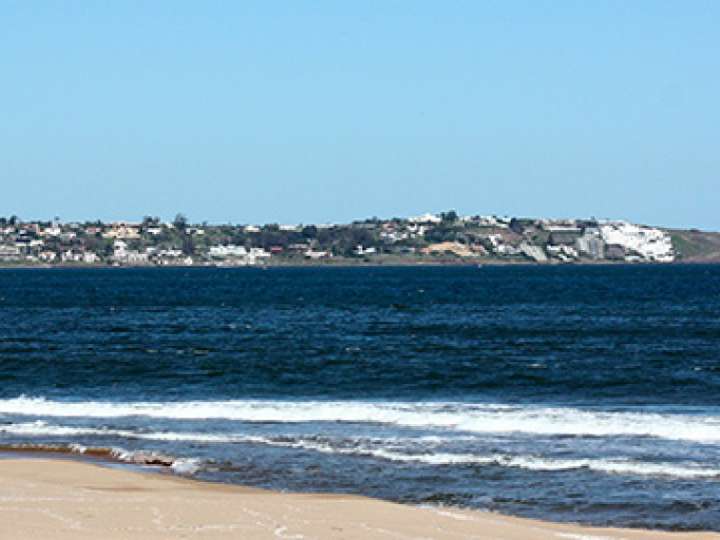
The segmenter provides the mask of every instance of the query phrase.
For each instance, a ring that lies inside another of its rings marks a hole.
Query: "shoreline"
[[[429,268],[448,267],[453,268],[494,267],[656,267],[720,265],[720,259],[699,260],[687,259],[665,263],[659,262],[593,261],[571,262],[549,262],[541,263],[530,261],[521,261],[485,260],[456,261],[441,260],[435,261],[399,261],[395,260],[386,262],[358,261],[347,261],[318,263],[310,262],[277,262],[266,264],[242,265],[220,264],[176,265],[159,265],[147,264],[129,265],[89,264],[0,264],[0,270],[43,270],[104,269],[111,270],[134,269],[178,269],[187,270],[208,268],[233,269],[320,268]]]
[[[86,538],[155,540],[175,538],[310,539],[448,539],[473,538],[479,540],[703,540],[720,539],[720,534],[712,532],[673,532],[654,530],[594,527],[521,518],[477,510],[405,505],[356,495],[276,492],[258,488],[210,482],[169,474],[156,474],[168,468],[146,469],[131,465],[114,467],[106,460],[75,454],[59,457],[16,456],[3,452],[0,461],[0,537],[51,540]]]

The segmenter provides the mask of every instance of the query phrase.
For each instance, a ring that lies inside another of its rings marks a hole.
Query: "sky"
[[[458,213],[546,217],[623,218],[646,224],[720,230],[720,1],[413,0],[313,1],[52,1],[0,0],[0,215],[16,214],[24,219],[137,220],[148,214],[170,219],[180,212],[199,223],[327,223],[371,217],[407,216],[455,209]]]

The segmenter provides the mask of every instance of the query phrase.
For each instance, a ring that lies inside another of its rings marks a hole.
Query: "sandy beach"
[[[670,533],[622,529],[605,529],[546,523],[481,512],[407,506],[367,498],[344,495],[292,494],[201,482],[157,474],[146,474],[71,460],[53,459],[0,459],[0,538],[5,540],[120,539],[150,540],[187,538],[292,539],[382,539],[575,540],[646,539],[686,540],[719,539],[720,535],[712,533]]]

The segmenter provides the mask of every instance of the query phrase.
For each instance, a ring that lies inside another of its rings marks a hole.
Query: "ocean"
[[[544,519],[602,525],[720,531],[720,266],[683,265],[537,266],[343,268],[52,269],[0,270],[0,446],[3,450],[41,448],[101,454],[132,462],[138,456],[169,456],[174,473],[202,479],[294,491],[355,493],[412,504],[468,507]]]

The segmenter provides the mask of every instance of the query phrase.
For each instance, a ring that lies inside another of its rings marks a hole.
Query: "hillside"
[[[172,222],[163,222],[158,218],[147,217],[140,222],[42,222],[0,217],[0,266],[31,265],[187,266],[196,265],[241,266],[252,265],[357,264],[392,264],[569,263],[633,263],[720,262],[720,233],[693,230],[665,229],[619,221],[587,219],[548,219],[487,216],[460,216],[451,211],[437,215],[431,214],[407,218],[371,219],[342,224],[223,224],[191,224],[181,214]]]
[[[688,230],[682,230],[666,229],[666,232],[670,235],[673,247],[677,254],[677,258],[679,262],[720,262],[720,232],[707,232],[694,229]]]

